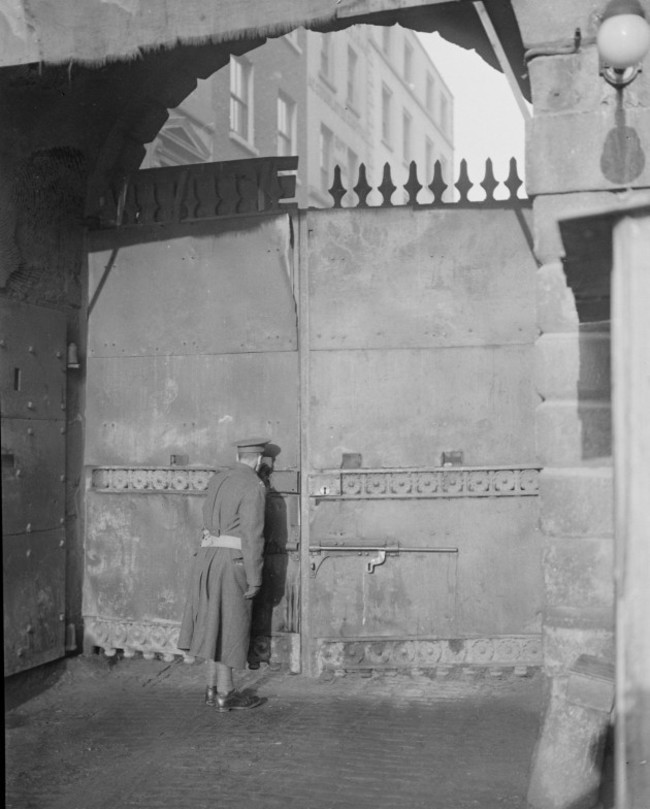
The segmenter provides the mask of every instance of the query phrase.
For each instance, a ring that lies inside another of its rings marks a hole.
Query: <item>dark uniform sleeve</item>
[[[263,530],[264,526],[265,504],[266,492],[263,484],[260,480],[259,485],[255,484],[248,487],[242,499],[239,510],[242,551],[247,582],[248,587],[262,586],[262,577],[264,542]]]

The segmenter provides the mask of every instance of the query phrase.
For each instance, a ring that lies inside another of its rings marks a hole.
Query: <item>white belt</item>
[[[241,550],[241,538],[229,535],[223,535],[217,536],[204,532],[203,538],[201,541],[201,547],[224,547],[234,549]]]

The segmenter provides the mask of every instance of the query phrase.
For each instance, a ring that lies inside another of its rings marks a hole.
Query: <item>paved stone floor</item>
[[[255,691],[267,701],[258,709],[220,714],[202,705],[204,666],[137,658],[120,660],[94,656],[68,659],[28,700],[6,691],[6,806],[10,809],[151,809],[165,807],[177,809],[384,809],[519,809],[524,806],[528,771],[540,719],[543,685],[542,674],[496,679],[484,673],[472,680],[459,673],[443,680],[424,674],[411,674],[309,678],[264,668],[242,675],[236,685]]]

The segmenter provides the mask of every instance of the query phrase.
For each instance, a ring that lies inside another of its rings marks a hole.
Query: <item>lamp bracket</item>
[[[600,75],[611,85],[617,89],[621,89],[632,82],[642,70],[641,65],[636,65],[625,68],[614,68],[601,62],[600,71]]]

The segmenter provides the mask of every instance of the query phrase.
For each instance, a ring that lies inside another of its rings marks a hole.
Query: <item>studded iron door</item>
[[[65,541],[64,520],[65,498],[65,351],[66,323],[64,314],[49,309],[6,300],[0,300],[0,328],[2,419],[2,515],[3,541],[4,676],[28,669],[63,656],[65,639]]]

